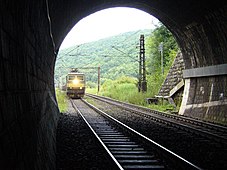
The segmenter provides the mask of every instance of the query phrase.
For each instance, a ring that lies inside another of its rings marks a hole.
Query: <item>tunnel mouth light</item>
[[[78,79],[74,79],[72,82],[74,83],[72,84],[78,84],[79,82],[79,80]]]

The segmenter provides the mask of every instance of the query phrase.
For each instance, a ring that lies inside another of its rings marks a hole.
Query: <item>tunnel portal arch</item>
[[[210,1],[203,0],[199,1],[189,0],[185,1],[173,0],[148,1],[144,0],[99,0],[93,1],[83,0],[79,1],[71,0],[66,1],[60,0],[50,0],[36,1],[23,0],[19,1],[0,1],[0,70],[0,161],[1,165],[6,165],[12,169],[16,167],[22,169],[55,169],[55,134],[58,116],[58,108],[56,104],[54,85],[54,65],[60,45],[68,31],[81,19],[86,16],[102,9],[119,6],[136,8],[144,11],[159,19],[174,35],[181,49],[185,63],[186,70],[184,71],[185,85],[185,97],[182,103],[181,114],[224,122],[226,122],[227,96],[227,73],[226,69],[227,59],[227,1],[222,0]]]
[[[182,52],[186,71],[184,71],[185,83],[185,90],[182,105],[180,110],[180,114],[196,117],[203,118],[214,121],[220,116],[219,122],[227,121],[224,112],[227,102],[226,100],[227,96],[225,88],[227,79],[226,76],[227,59],[225,55],[227,51],[226,42],[226,30],[227,26],[226,21],[226,3],[222,1],[214,2],[207,2],[203,1],[197,2],[192,1],[182,2],[172,1],[166,2],[124,1],[111,1],[105,2],[101,1],[97,1],[84,8],[80,8],[84,5],[78,6],[77,1],[74,5],[68,6],[67,12],[60,16],[52,10],[52,16],[55,16],[53,20],[57,17],[58,21],[52,25],[58,24],[54,26],[53,33],[58,47],[68,31],[81,19],[93,13],[104,9],[118,6],[135,8],[146,12],[160,20],[174,35]],[[196,76],[198,67],[203,74]],[[59,23],[64,22],[64,24],[59,27]],[[72,10],[75,6],[77,10]],[[200,89],[205,89],[202,93]],[[68,18],[68,20],[63,19]]]

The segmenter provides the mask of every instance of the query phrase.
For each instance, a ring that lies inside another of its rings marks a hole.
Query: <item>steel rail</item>
[[[140,133],[128,126],[114,118],[101,110],[97,108],[91,104],[86,101],[82,99],[87,105],[96,111],[100,113],[109,119],[110,119],[115,122],[116,122],[122,126],[123,127],[127,129],[135,134],[144,140],[148,141],[149,142],[157,149],[161,150],[161,155],[168,155],[168,156],[173,157],[173,159],[179,160],[181,165],[184,165],[184,168],[187,169],[187,168],[192,169],[202,170],[203,169],[199,167],[190,162],[178,155],[171,151],[154,141]],[[159,150],[158,152],[160,152]],[[163,153],[164,151],[164,154]]]
[[[202,129],[198,129],[198,125],[200,128],[203,127],[208,127],[204,125],[209,125],[211,130],[212,130],[212,126],[216,128],[217,129],[224,131],[222,132],[227,132],[227,127],[213,124],[206,122],[202,122],[202,121],[191,118],[188,118],[180,116],[172,115],[168,115],[168,114],[155,111],[152,110],[144,107],[131,104],[108,98],[106,97],[88,94],[86,94],[87,96],[106,102],[115,105],[119,106],[127,110],[132,111],[137,113],[142,114],[149,118],[161,121],[163,123],[168,123],[168,124],[176,127],[179,126],[189,129],[195,132],[196,131],[200,133],[206,134],[213,137],[217,140],[221,140],[225,143],[227,141],[227,137],[225,136],[221,136],[218,134],[217,133],[219,132],[213,133],[206,130]],[[197,127],[193,127],[193,125],[190,126],[190,125],[183,124],[179,122],[176,122],[176,120],[177,120],[197,125]],[[149,112],[150,113],[154,114],[152,115],[151,115],[141,110],[137,110],[140,109],[142,109]],[[165,118],[171,118],[174,120],[169,120]],[[163,116],[165,117],[160,117],[160,115]]]
[[[74,109],[78,112],[85,122],[90,129],[101,144],[107,152],[111,158],[120,170],[124,170],[123,168],[116,159],[110,151],[103,142],[91,126],[81,112],[72,100],[71,98],[70,100],[72,105]]]
[[[91,94],[86,93],[87,96],[93,97],[99,99],[99,98],[104,99],[111,101],[121,103],[130,106],[140,109],[142,109],[152,113],[161,115],[167,117],[169,117],[177,119],[184,121],[191,121],[191,123],[197,124],[201,124],[201,126],[211,126],[213,128],[217,128],[218,130],[222,130],[227,132],[227,126],[220,125],[205,121],[190,117],[179,115],[168,114],[166,113],[155,110],[150,109],[142,106],[139,106],[137,105],[124,102],[114,99],[108,97],[102,96]]]

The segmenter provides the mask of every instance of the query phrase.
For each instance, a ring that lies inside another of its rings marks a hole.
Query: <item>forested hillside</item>
[[[70,70],[70,68],[81,68],[78,71],[86,73],[88,84],[91,86],[97,82],[97,69],[81,69],[84,67],[96,67],[100,66],[101,70],[101,82],[103,82],[107,79],[115,79],[119,77],[124,76],[137,77],[138,71],[138,60],[139,48],[138,48],[140,36],[142,33],[145,37],[145,44],[147,39],[148,39],[152,31],[153,30],[139,30],[139,31],[123,33],[119,35],[111,37],[94,42],[84,44],[76,46],[61,50],[58,55],[55,68],[55,82],[58,83],[62,80],[64,81],[66,75]]]
[[[144,99],[157,95],[166,76],[179,49],[177,44],[172,34],[165,26],[160,23],[154,30],[140,30],[140,31],[124,33],[116,36],[100,40],[95,42],[83,44],[78,46],[76,46],[60,51],[57,59],[55,73],[55,82],[58,83],[61,79],[65,80],[65,76],[70,70],[70,68],[79,68],[80,71],[86,73],[87,86],[92,88],[86,88],[86,92],[91,93],[97,93],[97,69],[80,69],[84,67],[96,67],[100,66],[101,70],[101,87],[99,92],[99,95],[107,96],[113,98],[135,104],[141,105],[162,111],[176,109],[171,105],[162,101],[157,105],[147,105]],[[146,72],[147,92],[142,93],[138,92],[138,76],[139,64],[138,62],[140,35],[144,34],[145,40]],[[160,52],[160,44],[162,45],[163,56]],[[163,58],[163,62],[161,62],[161,58]]]

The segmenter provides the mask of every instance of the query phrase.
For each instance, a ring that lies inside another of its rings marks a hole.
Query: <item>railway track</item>
[[[167,149],[143,135],[124,124],[100,110],[92,105],[81,99],[82,100],[71,100],[72,105],[76,110],[82,117],[97,138],[109,154],[110,156],[119,168],[120,169],[202,169],[200,168]]]
[[[191,131],[192,133],[196,133],[202,136],[204,136],[223,143],[227,143],[227,127],[199,120],[188,117],[177,115],[168,114],[152,110],[148,108],[127,103],[118,101],[110,98],[95,95],[87,94],[86,95],[86,96],[91,97],[104,102],[114,105],[143,116],[145,117],[153,120],[159,122],[188,131]]]

